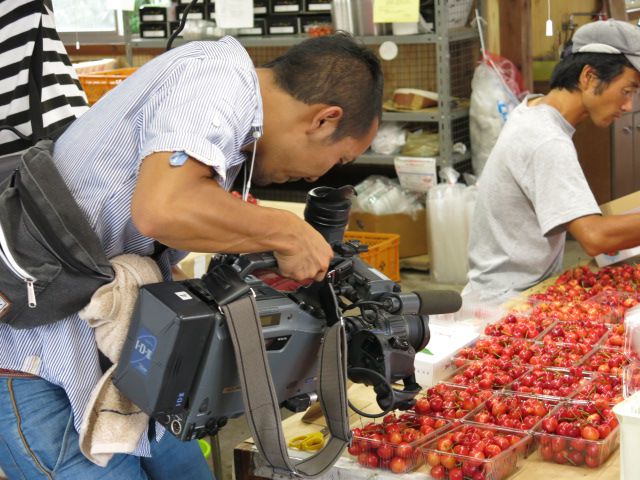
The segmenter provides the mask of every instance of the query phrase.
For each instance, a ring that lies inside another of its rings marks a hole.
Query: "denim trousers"
[[[84,457],[79,448],[79,436],[74,427],[71,407],[64,390],[40,378],[17,378],[0,376],[0,466],[10,480],[95,480],[210,480],[214,478],[196,441],[186,442],[180,441],[167,432],[160,442],[151,439],[151,459],[122,454],[114,455],[106,467],[99,467]]]

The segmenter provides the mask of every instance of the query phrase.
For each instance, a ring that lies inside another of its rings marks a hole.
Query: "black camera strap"
[[[342,322],[337,322],[326,331],[321,352],[319,378],[319,399],[331,436],[325,447],[314,455],[302,460],[292,460],[289,456],[282,429],[279,405],[267,358],[259,315],[254,297],[249,294],[220,307],[225,315],[234,350],[248,424],[257,447],[263,458],[257,462],[256,474],[273,478],[312,478],[320,476],[332,467],[350,441],[346,388],[347,352],[346,333]]]

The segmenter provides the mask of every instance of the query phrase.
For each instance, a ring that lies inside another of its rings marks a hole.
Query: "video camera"
[[[402,293],[399,285],[365,263],[358,255],[367,249],[357,241],[343,242],[354,190],[349,186],[341,188],[319,187],[308,193],[304,219],[323,234],[335,253],[325,280],[307,286],[299,284],[285,292],[275,288],[273,269],[277,264],[272,254],[216,255],[202,279],[151,284],[141,288],[129,331],[114,378],[114,383],[126,397],[183,441],[215,434],[229,419],[241,415],[244,410],[234,353],[225,318],[218,306],[228,291],[252,289],[258,308],[268,360],[280,405],[294,411],[304,411],[316,397],[318,356],[325,330],[336,322],[345,321],[347,336],[347,373],[351,381],[373,386],[382,412],[411,407],[420,388],[414,377],[414,355],[429,342],[428,314],[449,313],[460,309],[461,298],[456,292]],[[403,390],[392,387],[396,382],[403,382]]]

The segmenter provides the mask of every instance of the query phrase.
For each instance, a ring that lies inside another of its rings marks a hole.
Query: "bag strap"
[[[328,329],[324,338],[321,352],[319,378],[319,393],[320,403],[328,425],[331,436],[326,446],[314,455],[303,460],[291,461],[282,429],[279,404],[267,359],[259,314],[253,295],[249,294],[220,307],[225,315],[234,350],[245,410],[250,430],[265,463],[257,467],[256,474],[271,478],[288,477],[313,478],[321,475],[332,467],[350,441],[350,431],[347,412],[346,377],[346,335],[343,322],[338,322]]]
[[[38,27],[31,60],[29,75],[29,83],[30,117],[32,128],[32,141],[34,145],[41,139],[45,138],[45,134],[43,124],[43,116],[41,100],[42,96],[42,86],[43,42],[43,35],[42,16],[40,16],[40,23]]]

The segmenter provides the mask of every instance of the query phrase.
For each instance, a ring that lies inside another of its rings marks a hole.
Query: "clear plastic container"
[[[624,349],[625,341],[625,333],[626,329],[624,324],[615,324],[613,325],[609,325],[609,331],[602,340],[601,345],[609,348]]]
[[[590,346],[583,344],[555,343],[534,342],[530,348],[530,357],[527,363],[535,366],[544,367],[568,368],[582,364],[587,357],[592,351]]]
[[[629,364],[629,360],[621,350],[602,346],[596,346],[583,360],[579,365],[583,371],[592,372],[596,372],[613,375],[622,376],[624,367]]]
[[[485,327],[484,334],[492,336],[507,336],[535,340],[547,327],[531,319],[529,315],[517,313],[509,313],[498,322],[490,324]]]
[[[636,362],[632,362],[623,369],[623,394],[624,398],[628,398],[640,390],[640,362]]]
[[[533,396],[508,392],[497,392],[477,408],[467,414],[463,419],[463,423],[494,426],[510,430],[531,432],[541,420],[558,404],[560,400],[546,399]]]
[[[369,468],[378,468],[399,473],[409,472],[422,465],[424,458],[419,448],[423,443],[452,427],[453,423],[446,419],[430,416],[406,413],[397,417],[393,414],[387,415],[383,422],[370,422],[362,427],[353,429],[353,439],[348,451],[360,465]]]
[[[569,369],[541,368],[537,367],[527,372],[508,386],[507,390],[518,393],[553,399],[564,399],[569,397],[574,394],[579,387],[589,382],[589,377],[580,373],[579,367],[573,367]]]
[[[420,414],[446,418],[452,420],[457,420],[462,418],[469,412],[477,407],[493,394],[493,390],[481,390],[476,387],[470,387],[458,386],[444,383],[440,383],[423,392],[416,397],[416,402],[413,409],[415,413]]]
[[[622,322],[624,317],[624,312],[609,305],[598,303],[591,299],[583,301],[571,301],[563,298],[563,300],[545,301],[538,301],[532,300],[533,305],[531,315],[534,319],[550,319],[567,322],[578,321],[592,321],[596,323],[613,324]]]
[[[593,402],[560,402],[544,420],[537,425],[534,431],[536,446],[540,447],[539,452],[542,460],[555,463],[596,468],[603,464],[619,444],[619,429],[618,422],[613,413],[609,411],[610,424],[604,438],[590,439],[582,437],[582,430],[587,424],[589,415],[595,414],[598,410]],[[555,419],[557,426],[564,419],[576,419],[577,436],[560,435],[556,432],[550,433],[547,427]],[[577,415],[561,415],[561,408],[576,408]],[[600,432],[596,429],[597,433],[600,437]]]
[[[459,368],[469,361],[481,360],[493,358],[499,358],[518,363],[527,363],[530,356],[528,353],[534,342],[526,339],[506,336],[482,336],[470,346],[461,349],[454,358],[454,364]]]
[[[624,322],[625,314],[626,310],[635,306],[640,298],[637,294],[633,293],[614,291],[606,291],[595,295],[588,299],[585,304],[589,306],[594,304],[608,309],[609,313],[604,315],[604,322],[610,324],[618,324]]]
[[[538,337],[539,341],[554,343],[580,343],[592,346],[599,344],[603,338],[609,331],[605,324],[589,321],[565,322],[558,321],[550,326],[543,334]]]
[[[613,411],[620,423],[620,480],[631,480],[637,478],[640,467],[640,457],[638,453],[640,450],[640,393],[636,392],[629,398],[613,407]]]
[[[491,389],[498,390],[507,388],[510,384],[530,370],[530,366],[499,359],[487,359],[479,361],[472,361],[456,370],[448,377],[443,380],[443,382],[455,385],[468,387],[473,386],[483,390],[487,390]]]
[[[464,424],[455,427],[424,444],[421,450],[424,456],[424,461],[433,478],[448,478],[456,476],[456,478],[476,478],[480,475],[487,480],[502,480],[516,471],[525,455],[529,452],[533,437],[525,433],[488,426],[480,426],[469,424]]]
[[[624,334],[624,350],[627,357],[632,360],[636,361],[640,360],[640,307],[634,307],[626,312],[624,324],[625,329]]]
[[[608,407],[618,403],[624,399],[623,392],[623,380],[622,376],[604,374],[602,373],[593,373],[588,382],[580,387],[571,398],[573,400],[584,400],[597,402],[605,402]]]

